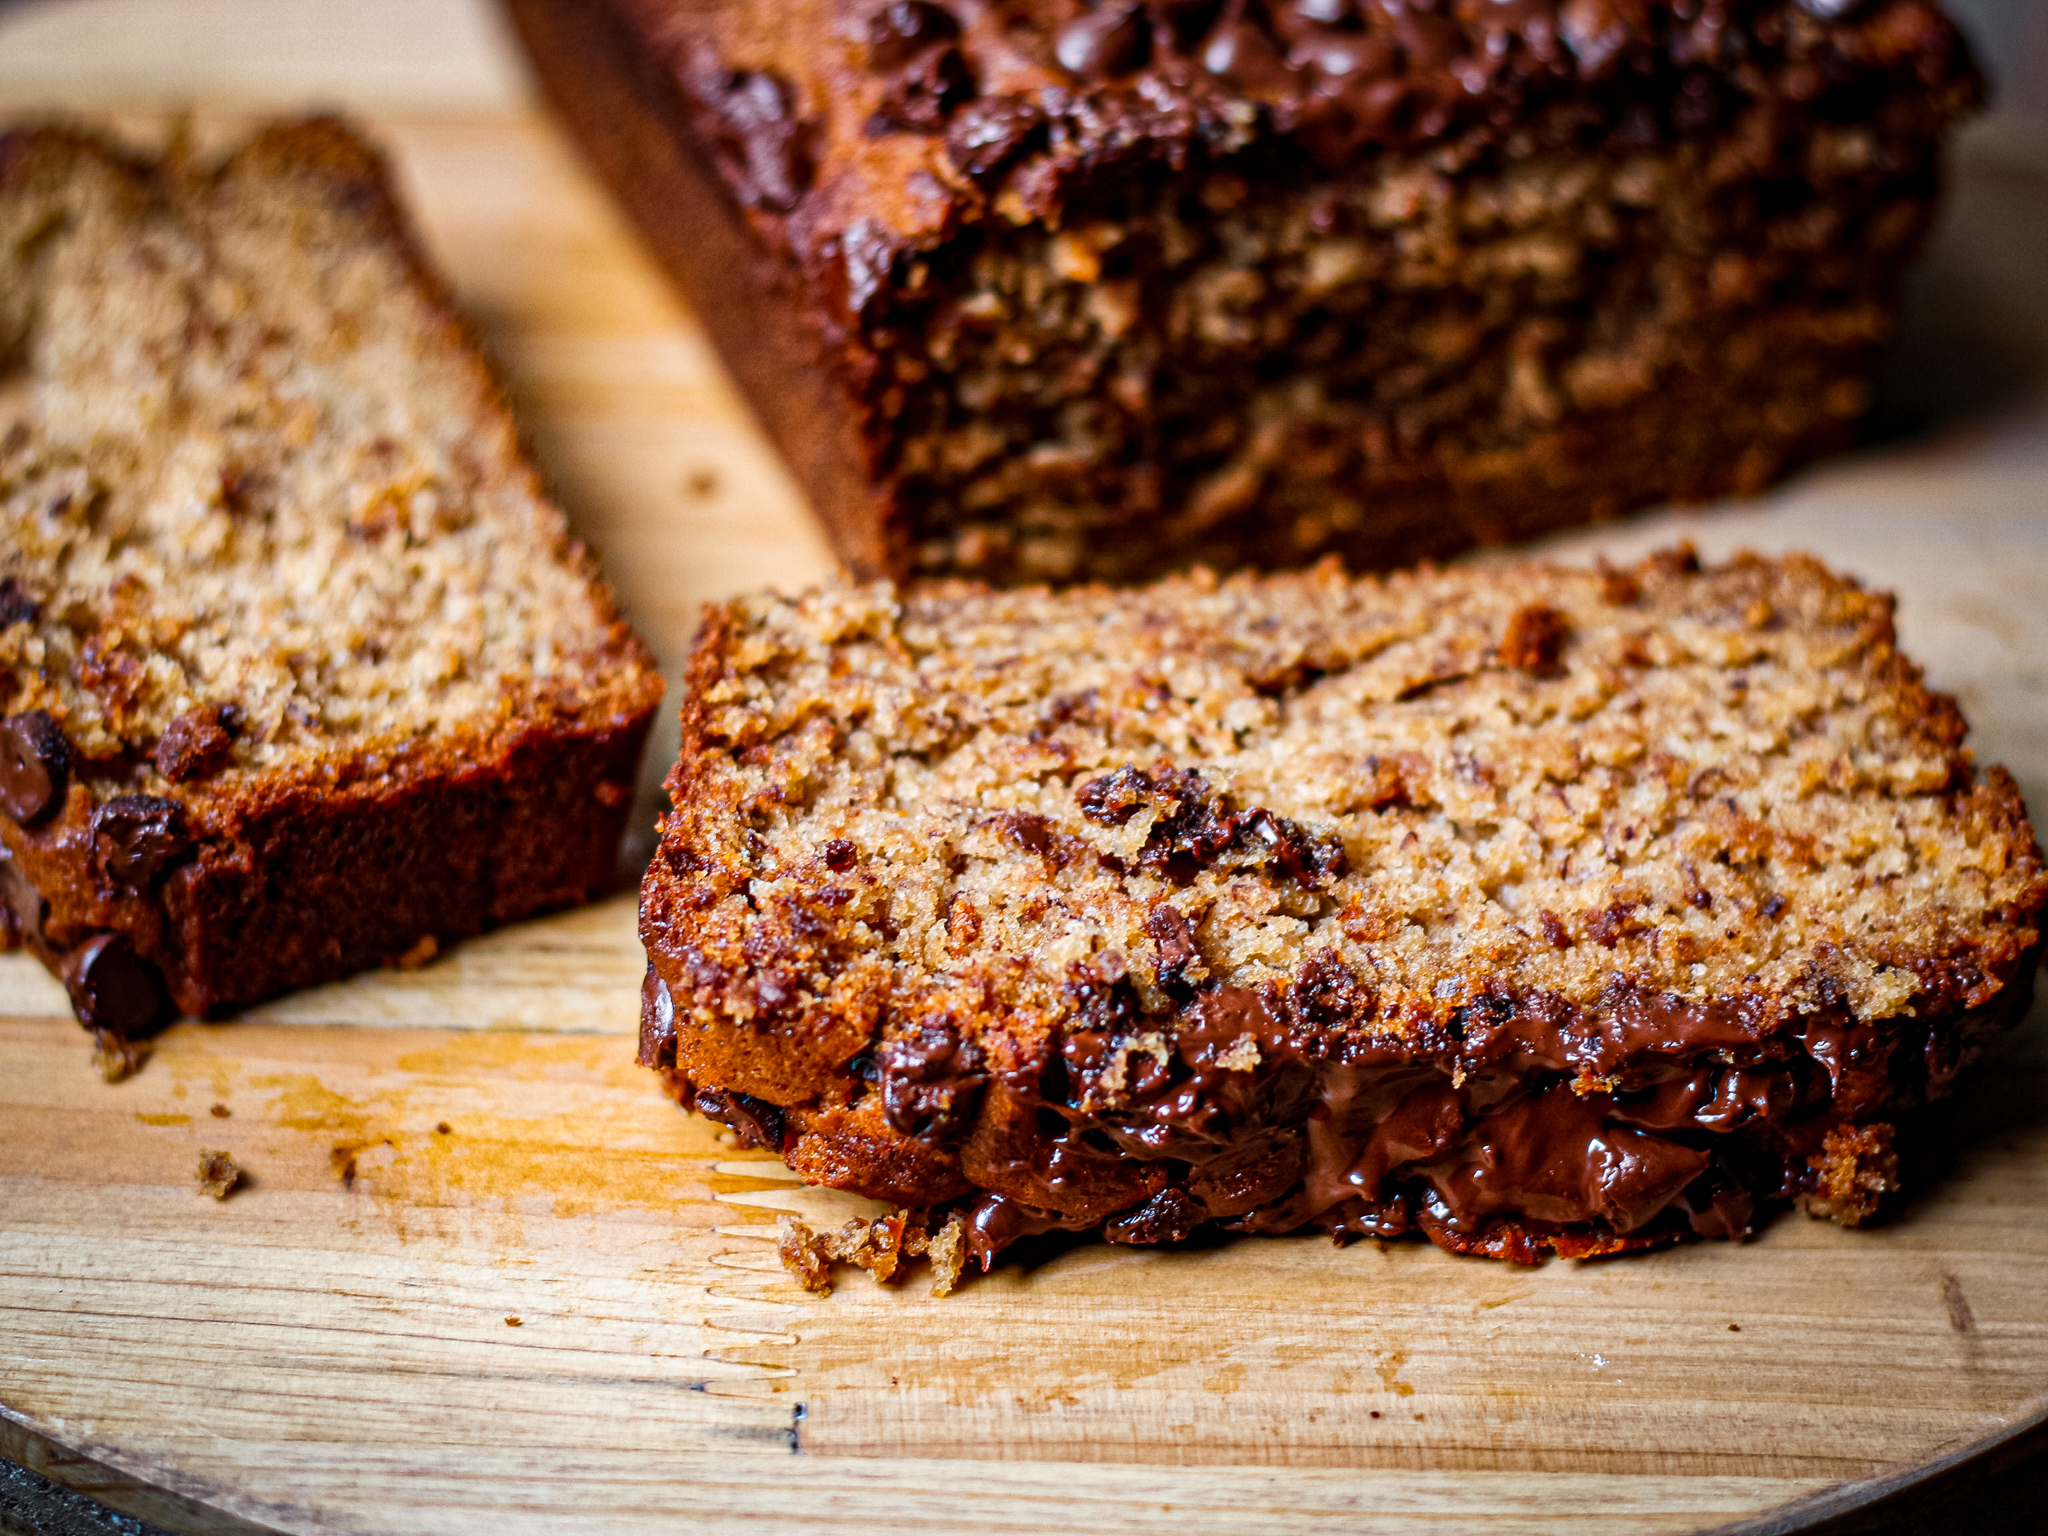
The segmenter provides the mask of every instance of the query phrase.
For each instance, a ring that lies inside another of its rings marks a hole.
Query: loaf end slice
[[[365,966],[419,958],[487,926],[584,899],[609,883],[660,676],[525,456],[498,382],[409,235],[378,157],[343,124],[322,120],[266,128],[216,164],[146,160],[93,133],[34,126],[0,137],[0,884],[0,936],[30,947],[64,978],[81,1018],[114,1050],[176,1011],[209,1015]]]
[[[1202,1230],[1426,1236],[1446,1248],[1526,1261],[1748,1232],[1760,1208],[1793,1199],[1846,1223],[1867,1219],[1896,1179],[1894,1132],[2027,1006],[2048,877],[2012,777],[1973,764],[1960,714],[1895,647],[1891,602],[1799,555],[1702,567],[1683,549],[1626,570],[1519,564],[1356,580],[1330,565],[1299,575],[1001,593],[963,584],[840,586],[713,607],[695,649],[661,845],[641,891],[648,969],[640,1053],[681,1099],[777,1151],[806,1178],[918,1209],[964,1211],[966,1248],[983,1263],[1024,1233],[1097,1229],[1111,1242],[1172,1242]]]

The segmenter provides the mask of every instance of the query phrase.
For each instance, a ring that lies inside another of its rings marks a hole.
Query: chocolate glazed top
[[[1747,104],[1767,99],[1813,120],[1865,118],[1895,84],[1935,94],[1942,119],[1973,106],[1982,88],[1954,26],[1927,0],[1101,0],[784,0],[768,7],[736,0],[610,0],[683,93],[729,189],[768,239],[830,294],[836,324],[878,320],[869,308],[886,296],[916,301],[906,259],[980,219],[1060,218],[1098,193],[1110,199],[1136,174],[1251,153],[1261,173],[1345,175],[1380,153],[1440,147],[1445,170],[1494,152],[1570,146],[1626,154],[1718,132]]]

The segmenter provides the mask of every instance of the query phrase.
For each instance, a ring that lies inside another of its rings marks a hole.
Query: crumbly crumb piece
[[[1833,1220],[1846,1227],[1857,1227],[1877,1214],[1884,1197],[1899,1189],[1894,1129],[1890,1124],[1876,1124],[1838,1127],[1827,1132],[1821,1150],[1813,1154],[1808,1162],[1818,1188],[1802,1197],[1801,1206],[1812,1218]]]
[[[880,1283],[889,1284],[901,1274],[904,1258],[928,1257],[933,1273],[932,1295],[942,1297],[952,1294],[964,1267],[966,1252],[964,1219],[959,1211],[949,1212],[935,1230],[930,1227],[931,1213],[902,1209],[880,1218],[853,1218],[835,1230],[820,1232],[791,1214],[783,1214],[778,1221],[778,1253],[785,1266],[807,1290],[824,1295],[832,1291],[831,1269],[834,1264],[852,1264],[867,1270]]]
[[[202,1192],[211,1195],[217,1200],[223,1200],[244,1182],[244,1174],[230,1153],[224,1151],[202,1151],[198,1162],[197,1177]]]

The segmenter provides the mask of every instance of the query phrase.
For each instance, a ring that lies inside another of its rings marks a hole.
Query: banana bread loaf
[[[26,944],[57,972],[112,1059],[174,1010],[206,1015],[380,962],[429,956],[439,944],[589,894],[610,881],[642,744],[662,687],[656,669],[539,485],[490,370],[409,239],[376,157],[342,125],[319,121],[267,128],[214,167],[139,161],[98,136],[42,126],[0,136],[0,893],[0,940]]]
[[[806,1178],[926,1210],[955,1201],[982,1264],[1019,1235],[1066,1227],[1138,1244],[1181,1239],[1207,1224],[1245,1232],[1421,1233],[1449,1249],[1524,1260],[1747,1232],[1760,1205],[1791,1199],[1854,1224],[1894,1182],[1893,1130],[2027,1005],[2048,878],[2018,790],[2003,769],[1973,767],[1960,714],[1894,647],[1891,603],[1799,556],[1701,569],[1683,550],[1622,571],[1531,564],[1353,580],[1330,565],[1295,576],[1174,579],[1138,590],[845,586],[712,608],[694,654],[666,825],[641,898],[649,957],[640,1052],[683,1100],[782,1153]]]
[[[561,0],[509,0],[552,97],[694,304],[851,565],[865,574],[962,573],[997,579],[1125,578],[1192,563],[1286,565],[1338,550],[1355,565],[1391,566],[1666,500],[1752,491],[1846,435],[1930,211],[1941,135],[1981,90],[1956,31],[1929,0]]]

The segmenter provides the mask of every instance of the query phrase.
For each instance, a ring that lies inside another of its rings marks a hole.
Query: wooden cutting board
[[[59,988],[25,959],[0,958],[0,1451],[174,1529],[384,1532],[730,1530],[1265,1532],[1778,1529],[2038,1423],[2048,1411],[2048,1037],[2038,1013],[1971,1083],[1898,1223],[1864,1233],[1782,1216],[1753,1242],[1527,1270],[1411,1246],[1264,1238],[1180,1253],[1079,1246],[1029,1272],[1012,1264],[943,1301],[856,1275],[823,1299],[798,1290],[773,1254],[777,1212],[835,1221],[863,1202],[811,1189],[670,1105],[631,1060],[640,959],[631,894],[485,938],[420,971],[382,973],[277,1001],[234,1023],[174,1026],[134,1080],[101,1083]],[[540,457],[667,666],[681,662],[701,600],[746,586],[803,584],[828,568],[824,549],[690,320],[546,122],[509,117],[379,119],[436,255],[504,363]],[[1832,464],[1767,502],[1719,513],[1651,516],[1558,546],[1622,557],[1688,533],[1707,550],[1804,545],[1903,594],[1906,642],[1979,723],[1979,747],[2048,804],[2048,409],[1972,434]],[[210,1149],[230,1150],[250,1179],[224,1203],[200,1194],[194,1166]],[[648,792],[675,743],[672,725],[649,752]]]

